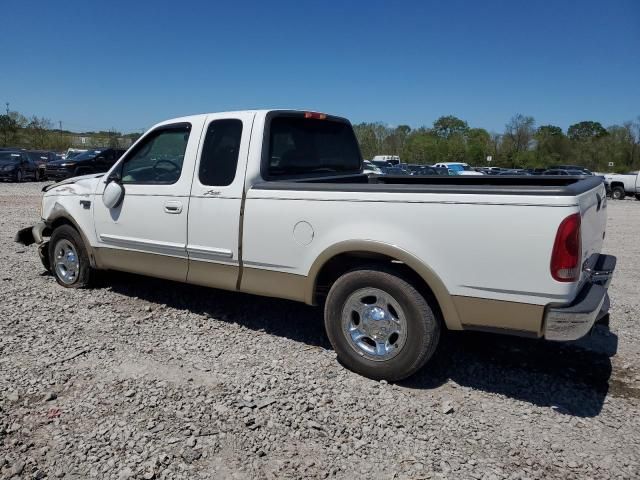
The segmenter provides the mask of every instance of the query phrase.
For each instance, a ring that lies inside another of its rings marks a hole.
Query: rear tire
[[[617,187],[612,188],[612,192],[611,195],[612,199],[617,200],[624,200],[626,195],[623,187],[615,186]]]
[[[325,329],[341,363],[352,371],[375,380],[397,381],[409,377],[420,369],[433,355],[439,342],[441,327],[431,305],[413,286],[390,269],[374,266],[350,271],[339,278],[330,289],[325,306]]]
[[[635,196],[636,200],[640,201],[640,194],[636,194]]]
[[[51,235],[49,242],[48,261],[50,270],[60,285],[66,288],[83,288],[90,285],[93,277],[93,270],[91,267],[88,254],[83,241],[80,235],[74,228],[69,225],[63,225],[56,228]]]

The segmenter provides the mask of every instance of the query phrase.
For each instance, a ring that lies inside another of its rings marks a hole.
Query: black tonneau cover
[[[490,175],[418,176],[400,175],[368,176],[363,174],[339,176],[306,178],[277,181],[266,181],[253,185],[254,189],[265,190],[341,191],[346,192],[444,193],[465,194],[520,195],[576,196],[591,190],[604,182],[600,176],[522,176]]]

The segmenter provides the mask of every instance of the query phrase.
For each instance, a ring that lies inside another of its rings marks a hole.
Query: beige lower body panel
[[[145,275],[182,282],[186,281],[188,265],[188,260],[184,258],[129,250],[99,247],[94,249],[95,260],[97,268],[115,270]]]
[[[184,258],[128,250],[108,248],[95,248],[96,268],[128,272],[226,290],[236,290],[240,266],[211,262],[188,260]],[[247,293],[265,296],[281,298],[304,302],[308,277],[293,274],[269,270],[244,267],[243,272],[240,291]]]
[[[305,298],[307,283],[307,276],[262,269],[244,267],[240,289],[243,292],[265,296],[281,298],[303,302],[305,302]]]
[[[195,284],[208,287],[229,290],[236,290],[237,281],[239,273],[239,266],[219,263],[191,260],[189,265],[189,269],[187,278],[187,282],[191,284]]]
[[[463,329],[493,331],[539,337],[542,333],[544,306],[539,305],[463,296],[451,296],[459,316]]]

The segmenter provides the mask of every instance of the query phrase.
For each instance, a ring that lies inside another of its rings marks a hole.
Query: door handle
[[[174,214],[180,214],[182,211],[182,207],[183,209],[182,203],[178,201],[167,201],[164,205],[164,209],[165,213]]]

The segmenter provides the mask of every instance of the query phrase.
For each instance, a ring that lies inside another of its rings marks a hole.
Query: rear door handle
[[[182,203],[179,201],[167,201],[164,205],[164,209],[165,213],[174,214],[180,214],[182,211],[182,207],[183,209]]]

